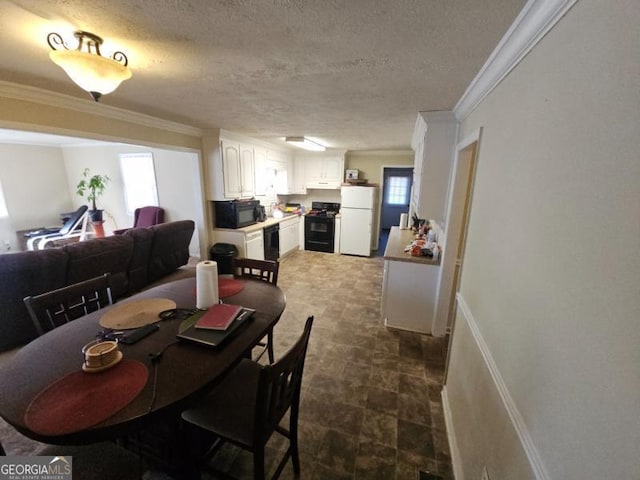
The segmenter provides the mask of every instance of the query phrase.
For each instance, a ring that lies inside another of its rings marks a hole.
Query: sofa
[[[195,275],[195,268],[186,266],[189,262],[189,246],[196,224],[190,220],[182,220],[147,227],[130,229],[122,235],[91,239],[86,241],[73,243],[57,248],[0,255],[0,351],[22,345],[35,338],[37,334],[23,301],[25,296],[43,293],[110,272],[113,301],[128,296],[143,289],[181,277]]]

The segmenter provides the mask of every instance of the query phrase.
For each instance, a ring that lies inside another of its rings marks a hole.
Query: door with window
[[[383,174],[383,185],[381,215],[381,230],[387,230],[394,226],[398,226],[401,213],[408,213],[409,209],[411,189],[413,180],[413,167],[396,167],[398,168],[385,167]]]

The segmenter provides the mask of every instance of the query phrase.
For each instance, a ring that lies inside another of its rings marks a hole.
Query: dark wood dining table
[[[160,321],[158,331],[131,345],[119,344],[125,359],[137,360],[147,366],[149,373],[147,383],[137,397],[117,413],[91,428],[61,435],[42,435],[31,430],[25,421],[25,414],[33,398],[47,386],[73,372],[80,371],[83,363],[82,346],[95,339],[100,329],[99,320],[108,309],[102,309],[50,331],[20,349],[0,368],[0,416],[24,435],[38,441],[53,444],[84,444],[119,438],[134,432],[150,422],[166,414],[175,415],[208,390],[238,363],[277,323],[286,305],[285,295],[279,287],[263,281],[243,278],[242,291],[223,299],[225,303],[236,304],[255,309],[254,317],[230,339],[217,348],[209,348],[175,339],[182,319],[169,319]],[[178,308],[194,309],[196,301],[196,277],[163,284],[122,300],[109,308],[113,308],[126,302],[140,299],[163,298],[175,301]],[[163,352],[158,362],[152,362],[152,355]]]

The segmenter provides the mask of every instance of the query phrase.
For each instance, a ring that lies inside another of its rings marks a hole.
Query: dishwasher
[[[279,223],[263,228],[264,234],[264,259],[269,260],[277,261],[279,258]]]
[[[246,246],[245,257],[258,260],[264,260],[264,249],[263,234],[263,230],[258,230],[258,231],[247,233],[245,238]]]

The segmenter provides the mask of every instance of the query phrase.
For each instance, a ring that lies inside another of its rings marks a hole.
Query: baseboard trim
[[[462,465],[461,457],[457,442],[453,425],[453,419],[448,399],[446,384],[442,389],[441,394],[442,399],[444,416],[452,463],[453,475],[455,480],[464,480],[464,473]]]
[[[493,358],[489,348],[484,340],[477,323],[469,307],[461,293],[457,293],[456,298],[459,309],[469,327],[494,382],[503,404],[509,416],[513,426],[517,434],[537,480],[551,480],[522,416],[509,392],[507,387]]]

